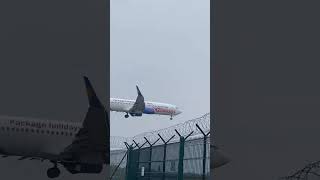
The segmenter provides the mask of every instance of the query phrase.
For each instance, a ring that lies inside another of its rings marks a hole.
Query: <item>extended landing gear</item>
[[[174,119],[173,118],[172,114],[170,117],[170,120]]]
[[[58,167],[57,168],[57,163],[56,162],[52,162],[54,163],[54,167],[48,169],[47,172],[47,176],[50,178],[55,178],[59,176],[60,175],[60,171]]]
[[[125,116],[125,118],[128,118],[129,117],[128,112]]]

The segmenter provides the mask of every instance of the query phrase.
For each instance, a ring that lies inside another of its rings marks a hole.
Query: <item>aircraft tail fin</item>
[[[88,78],[89,77],[84,76],[85,85],[88,98],[90,107],[103,108],[103,106],[99,99],[98,98]]]
[[[136,87],[138,95],[142,96],[142,95],[141,91],[140,91],[138,86],[136,84]]]

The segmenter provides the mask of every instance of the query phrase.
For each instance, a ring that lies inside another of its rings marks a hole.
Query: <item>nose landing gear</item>
[[[60,175],[60,171],[58,167],[57,168],[57,163],[56,162],[52,162],[54,163],[54,167],[48,169],[47,172],[47,176],[50,178],[55,178],[59,176]]]

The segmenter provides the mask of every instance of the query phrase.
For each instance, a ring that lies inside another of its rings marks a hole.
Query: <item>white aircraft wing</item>
[[[130,109],[129,112],[132,113],[138,114],[142,114],[143,110],[144,112],[145,106],[144,98],[143,96],[138,87],[139,86],[136,86],[138,95],[134,104]]]

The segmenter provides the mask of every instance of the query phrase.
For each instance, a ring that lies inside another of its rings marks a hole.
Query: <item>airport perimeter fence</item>
[[[127,150],[113,150],[115,151],[110,151],[110,173],[112,173],[110,177],[111,177],[111,179],[119,180],[123,180],[125,179],[127,162]]]
[[[192,124],[196,127],[189,126],[189,133],[185,127],[183,132],[179,132],[180,128],[175,127],[168,137],[168,130],[165,136],[157,132],[157,136],[153,132],[153,136],[147,135],[139,139],[133,139],[132,142],[125,142],[126,148],[125,150],[119,150],[111,151],[110,157],[111,159],[111,175],[110,179],[115,180],[208,180],[210,176],[210,128],[203,124],[199,125],[198,123]]]

